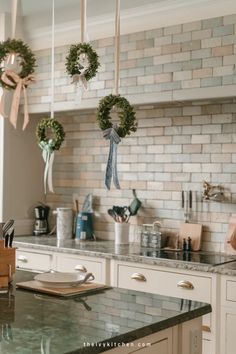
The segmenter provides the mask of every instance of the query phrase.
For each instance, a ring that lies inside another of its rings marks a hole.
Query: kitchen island
[[[38,354],[93,353],[109,352],[120,353],[128,353],[136,351],[140,353],[153,353],[159,350],[161,354],[190,354],[190,345],[196,344],[199,348],[194,353],[201,354],[201,317],[211,311],[210,305],[194,301],[184,300],[172,297],[146,293],[130,290],[114,288],[110,288],[93,294],[82,295],[71,298],[62,298],[44,295],[24,290],[14,289],[12,294],[0,294],[0,323],[2,327],[0,346],[0,353],[9,354]],[[18,270],[14,278],[14,283],[21,281],[32,280],[34,273]]]

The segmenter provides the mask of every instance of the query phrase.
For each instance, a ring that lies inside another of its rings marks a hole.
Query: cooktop
[[[236,260],[235,258],[226,255],[216,254],[210,254],[202,252],[188,252],[169,250],[152,250],[148,249],[150,250],[142,250],[139,254],[139,255],[147,257],[166,259],[170,260],[185,261],[210,265],[215,266],[234,261]]]

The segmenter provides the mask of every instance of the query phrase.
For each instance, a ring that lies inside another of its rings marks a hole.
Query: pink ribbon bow
[[[17,119],[18,115],[20,100],[21,92],[23,89],[24,103],[24,121],[22,130],[23,129],[24,130],[29,122],[29,118],[27,98],[26,89],[29,84],[35,82],[35,78],[33,75],[29,75],[25,78],[21,78],[19,75],[14,72],[10,70],[5,70],[2,75],[1,78],[2,81],[9,86],[14,87],[16,86],[13,96],[10,114],[10,121],[12,125],[16,128]],[[4,102],[5,96],[4,93],[1,100],[0,109],[0,113],[5,116],[4,109]]]

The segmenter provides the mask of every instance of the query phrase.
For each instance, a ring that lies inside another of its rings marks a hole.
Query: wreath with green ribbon
[[[36,58],[35,56],[27,44],[26,44],[21,40],[12,39],[8,39],[5,41],[0,43],[0,65],[5,59],[6,61],[7,56],[11,54],[16,54],[20,59],[21,72],[18,74],[21,79],[25,78],[34,73],[36,65]],[[15,86],[9,85],[3,81],[2,82],[1,77],[4,71],[4,67],[0,66],[0,81],[2,87],[10,89],[15,89],[16,85]]]
[[[88,59],[89,65],[84,74],[86,81],[88,81],[96,75],[98,68],[100,64],[98,60],[98,54],[93,50],[92,46],[88,43],[80,43],[71,46],[69,52],[68,56],[66,58],[66,62],[65,64],[67,73],[72,77],[76,75],[81,75],[83,72],[84,67],[83,66],[80,62],[80,58],[81,54],[85,54],[86,55]]]
[[[47,182],[48,184],[49,191],[54,193],[53,187],[52,176],[52,170],[54,158],[54,151],[59,149],[65,137],[65,133],[63,128],[61,124],[57,120],[46,118],[41,120],[37,126],[36,133],[37,138],[39,147],[42,149],[42,155],[45,163],[44,176],[44,190],[46,195],[47,189]],[[46,132],[47,128],[51,130],[53,134],[53,138],[48,138]]]
[[[106,140],[110,140],[110,147],[105,176],[105,184],[108,190],[110,189],[112,177],[115,187],[120,190],[117,168],[117,147],[121,140],[123,138],[127,135],[129,135],[137,130],[137,124],[134,109],[130,104],[127,99],[118,95],[114,95],[110,94],[102,99],[99,103],[97,114],[97,119],[99,126],[103,130],[103,135]],[[118,115],[120,120],[120,124],[118,125],[112,123],[110,114],[113,106],[118,107]]]
[[[105,130],[109,128],[112,128],[113,124],[112,125],[110,113],[113,106],[116,106],[120,111],[118,114],[120,120],[120,124],[115,129],[119,136],[119,137],[123,138],[127,135],[129,135],[137,130],[137,124],[134,110],[133,106],[130,105],[129,101],[125,98],[119,95],[114,95],[110,94],[102,99],[99,103],[97,114],[97,119],[99,126],[101,130]]]
[[[58,121],[54,119],[44,118],[39,123],[37,127],[36,134],[39,146],[43,149],[46,145],[50,145],[50,147],[53,151],[55,150],[59,150],[60,147],[65,137],[65,133],[63,127]],[[53,133],[53,138],[48,139],[47,136],[46,131],[47,129],[51,129]]]

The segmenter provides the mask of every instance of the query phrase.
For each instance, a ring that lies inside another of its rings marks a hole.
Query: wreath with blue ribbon
[[[110,140],[110,148],[106,170],[105,181],[106,189],[110,189],[112,176],[115,188],[120,189],[117,171],[117,147],[122,138],[123,138],[127,135],[129,135],[137,130],[137,124],[134,109],[130,104],[128,100],[120,95],[115,95],[111,94],[100,100],[98,109],[97,114],[97,118],[98,124],[102,131],[105,139]],[[110,116],[111,111],[114,106],[119,110],[118,114],[120,121],[120,125],[113,125],[111,115]]]

